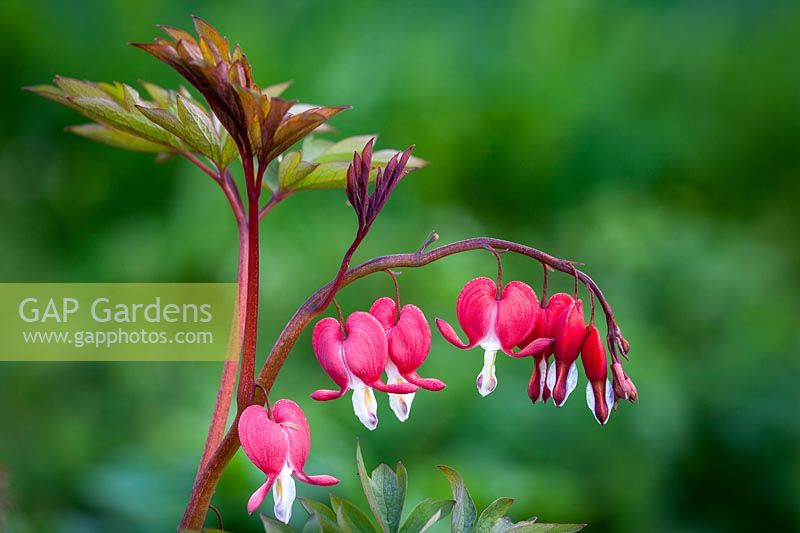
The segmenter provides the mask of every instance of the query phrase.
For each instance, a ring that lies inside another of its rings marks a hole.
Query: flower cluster
[[[346,319],[325,318],[318,322],[313,331],[312,343],[315,354],[322,367],[338,386],[339,390],[317,390],[312,395],[313,399],[323,401],[339,398],[349,390],[353,390],[352,400],[355,414],[368,429],[374,430],[378,425],[377,406],[374,389],[388,393],[390,397],[390,406],[400,421],[404,421],[408,418],[415,393],[420,388],[435,391],[442,390],[446,384],[436,379],[420,377],[417,371],[428,356],[431,343],[431,331],[424,314],[418,307],[408,304],[400,308],[396,301],[389,298],[380,298],[372,306],[369,313],[360,311],[354,312]],[[380,379],[385,371],[388,383]]]
[[[495,367],[497,351],[515,358],[531,356],[534,361],[533,370],[528,387],[528,394],[532,402],[546,402],[551,396],[556,406],[561,407],[578,384],[577,360],[580,356],[588,380],[586,392],[587,404],[599,423],[605,425],[618,398],[636,400],[636,389],[622,370],[621,363],[612,356],[613,385],[608,379],[606,349],[592,317],[587,325],[585,321],[583,303],[577,296],[577,284],[575,295],[560,293],[539,300],[531,287],[521,281],[513,281],[503,286],[499,275],[498,283],[486,277],[475,278],[464,286],[457,300],[456,313],[458,321],[467,337],[467,343],[461,340],[451,325],[441,319],[436,319],[437,327],[446,340],[460,349],[469,349],[479,345],[484,351],[484,365],[476,380],[479,393],[484,397],[496,389],[497,381]]]
[[[339,479],[326,475],[309,476],[303,470],[310,448],[310,430],[304,413],[295,402],[283,399],[276,402],[270,413],[260,405],[251,405],[243,411],[239,419],[238,432],[242,447],[248,457],[266,476],[266,481],[251,496],[247,505],[248,512],[252,513],[260,506],[269,490],[273,488],[275,517],[285,523],[289,521],[296,494],[293,476],[308,484],[327,486],[337,484]]]

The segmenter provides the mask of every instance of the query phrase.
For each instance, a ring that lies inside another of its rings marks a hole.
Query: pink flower
[[[610,415],[610,411],[614,404],[615,397],[612,385],[608,378],[608,372],[605,348],[602,339],[596,326],[592,324],[586,327],[587,333],[581,351],[581,358],[585,373],[588,380],[586,391],[587,404],[595,417],[601,425],[606,423]]]
[[[554,338],[553,350],[555,358],[548,370],[546,383],[552,392],[553,399],[557,407],[562,407],[568,397],[577,385],[578,375],[576,363],[586,333],[582,301],[574,298],[555,322],[553,334]]]
[[[242,447],[248,457],[267,477],[266,482],[251,495],[247,507],[248,513],[254,512],[261,504],[272,486],[275,503],[274,510],[276,518],[285,523],[289,521],[296,493],[293,476],[308,484],[328,486],[338,483],[338,479],[328,475],[309,476],[303,470],[310,448],[310,431],[305,415],[296,403],[286,399],[277,401],[272,409],[273,420],[261,405],[251,405],[241,414],[238,425],[238,432]]]
[[[340,388],[336,390],[317,390],[311,395],[314,400],[325,401],[335,399],[344,395],[348,389],[353,389],[353,403],[355,414],[368,429],[374,430],[378,423],[376,402],[373,389],[395,394],[408,394],[416,391],[418,387],[410,383],[397,383],[388,385],[381,381],[381,375],[388,363],[388,345],[384,328],[374,316],[365,312],[353,312],[342,326],[335,318],[325,318],[318,322],[312,334],[312,345],[318,360],[325,371]]]
[[[446,385],[438,379],[420,377],[417,370],[427,358],[431,344],[431,331],[424,313],[416,306],[407,303],[398,313],[396,302],[389,297],[382,297],[372,305],[370,312],[381,324],[386,332],[389,358],[385,368],[388,383],[402,384],[408,382],[431,391],[440,391]],[[405,394],[389,394],[391,407],[399,420],[404,421],[408,418],[415,393]]]
[[[522,357],[538,353],[552,343],[552,339],[543,339],[536,341],[519,352],[513,352],[513,347],[521,342],[534,327],[539,306],[538,300],[534,292],[527,284],[517,281],[513,281],[505,285],[501,291],[492,279],[481,277],[468,282],[459,295],[456,306],[457,320],[468,337],[468,342],[461,341],[451,325],[441,319],[436,319],[437,327],[447,341],[461,349],[470,349],[477,345],[484,349],[484,365],[476,381],[478,391],[484,397],[496,388],[497,380],[495,372],[496,353],[500,350],[513,357]]]
[[[536,322],[532,331],[519,345],[521,349],[540,339],[553,339],[555,335],[555,324],[561,315],[572,302],[572,297],[565,293],[558,293],[551,296],[547,302],[542,302],[537,314]],[[553,346],[551,345],[540,352],[533,355],[534,361],[532,374],[528,386],[528,394],[532,402],[541,401],[545,402],[551,397],[551,391],[546,382],[549,359],[553,352]]]

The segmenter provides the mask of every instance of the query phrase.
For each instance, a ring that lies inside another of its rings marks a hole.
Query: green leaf
[[[368,142],[373,138],[377,139],[377,135],[360,135],[343,139],[329,146],[322,152],[313,159],[318,162],[326,161],[352,161],[354,152],[361,153]]]
[[[318,138],[313,135],[309,135],[303,139],[302,144],[303,159],[310,161],[316,161],[316,158],[325,152],[329,147],[333,145],[333,142],[323,139]]]
[[[140,115],[147,120],[154,129],[156,129],[167,132],[175,137],[180,138],[186,136],[183,125],[175,112],[170,110],[141,105],[136,107]],[[192,148],[199,151],[200,147],[187,143]]]
[[[564,524],[542,523],[537,523],[530,521],[516,523],[509,531],[515,533],[571,533],[580,531],[586,527],[586,524]]]
[[[386,464],[380,464],[372,473],[370,480],[370,484],[372,488],[379,512],[380,520],[387,526],[389,533],[397,533],[401,518],[405,497],[405,486],[401,486],[396,473]]]
[[[408,475],[404,465],[400,462],[397,463],[396,472],[399,489],[400,488],[402,491],[404,501],[407,493],[408,481]]]
[[[161,144],[157,144],[129,133],[112,128],[102,124],[94,123],[83,124],[71,126],[66,128],[69,132],[100,142],[117,147],[137,151],[153,153],[168,152],[169,148]]]
[[[447,478],[450,484],[455,502],[452,514],[452,525],[451,529],[453,533],[471,532],[475,524],[477,512],[473,501],[467,489],[461,476],[453,469],[444,465],[437,466]]]
[[[307,520],[302,530],[302,533],[323,533],[323,529],[320,522],[319,517],[315,514],[311,514]]]
[[[313,171],[303,178],[295,182],[292,186],[292,190],[311,189],[328,189],[343,188],[346,183],[349,162],[341,161],[332,161],[330,162],[320,163]]]
[[[227,168],[229,165],[239,157],[238,149],[233,139],[224,129],[222,135],[221,133],[222,141],[221,139],[220,160],[217,162],[221,169]]]
[[[140,84],[144,87],[148,94],[159,107],[166,108],[170,106],[174,99],[170,91],[155,84],[140,80]]]
[[[69,96],[77,97],[96,98],[108,98],[108,94],[96,84],[85,80],[79,80],[60,76],[56,76],[53,81],[63,93]]]
[[[280,190],[292,189],[295,184],[307,176],[317,168],[318,164],[301,160],[302,156],[300,151],[292,151],[285,154],[281,160],[278,170],[278,186]]]
[[[376,531],[369,519],[363,512],[350,502],[332,495],[330,497],[332,506],[336,514],[337,521],[341,529],[346,533],[373,533]]]
[[[438,500],[426,499],[415,506],[401,527],[398,533],[422,533],[431,527],[441,519],[446,517],[451,511],[455,502],[452,500]]]
[[[217,138],[209,115],[195,103],[188,99],[177,96],[176,100],[178,116],[182,125],[183,134],[177,135],[184,140],[191,146],[196,147],[199,152],[205,155],[214,161],[219,160],[220,150],[217,144]]]
[[[78,106],[68,100],[66,93],[57,87],[46,85],[34,85],[22,87],[22,89],[67,106],[73,109],[79,110]]]
[[[309,515],[316,516],[324,533],[332,533],[337,532],[340,530],[335,512],[324,503],[300,497],[299,500]]]
[[[268,516],[264,514],[259,514],[264,528],[265,533],[294,533],[294,530],[290,526]]]
[[[357,460],[357,473],[364,493],[369,506],[381,530],[385,533],[389,532],[388,524],[383,517],[380,506],[378,503],[371,480],[368,475],[365,467],[359,441],[357,440],[356,458]]]
[[[510,525],[514,524],[507,519],[503,521],[506,513],[513,504],[514,499],[510,498],[498,498],[487,507],[481,514],[477,521],[475,528],[475,533],[490,533],[507,530],[508,527],[504,528],[502,527],[506,522]],[[497,521],[501,523],[496,525]]]
[[[138,111],[128,111],[109,99],[70,97],[72,101],[93,118],[117,128],[143,137],[154,142],[159,142],[174,146],[179,144],[174,136],[163,128],[158,126]]]

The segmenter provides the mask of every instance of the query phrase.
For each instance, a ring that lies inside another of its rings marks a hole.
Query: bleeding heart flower
[[[558,293],[551,296],[547,302],[542,302],[538,312],[534,327],[530,334],[518,346],[523,348],[540,339],[553,339],[555,335],[555,325],[561,315],[572,302],[572,297],[565,293]],[[553,352],[552,344],[540,352],[533,355],[534,363],[532,372],[528,387],[528,394],[532,402],[541,401],[545,402],[551,397],[551,390],[546,382],[549,359]]]
[[[554,326],[554,341],[553,350],[555,358],[548,370],[546,383],[552,392],[552,396],[557,407],[562,407],[568,397],[577,385],[578,375],[576,363],[586,332],[584,320],[583,305],[581,299],[573,299],[557,320]]]
[[[615,400],[613,388],[608,376],[608,372],[605,348],[601,337],[597,328],[593,323],[586,327],[587,332],[581,350],[581,358],[585,373],[588,380],[586,391],[587,404],[595,417],[601,425],[607,422]]]
[[[372,305],[370,312],[381,324],[386,332],[389,359],[386,365],[387,382],[391,384],[410,383],[432,391],[442,390],[446,385],[438,379],[420,377],[417,370],[425,360],[430,350],[431,342],[431,331],[424,313],[416,306],[407,303],[398,313],[396,301],[387,297],[382,297]],[[408,418],[415,393],[390,394],[390,406],[400,421],[404,421]]]
[[[289,400],[280,400],[274,404],[272,412],[274,420],[270,418],[268,413],[261,405],[252,405],[245,409],[239,419],[238,432],[242,447],[249,458],[267,477],[266,482],[251,495],[247,507],[248,513],[254,512],[261,504],[272,486],[275,503],[274,510],[276,518],[285,523],[289,522],[296,493],[293,476],[306,483],[327,486],[338,483],[338,479],[326,475],[310,476],[305,473],[303,468],[310,449],[310,431],[305,415],[296,403]]]
[[[515,280],[506,284],[500,293],[494,281],[484,276],[468,282],[459,295],[456,306],[457,319],[468,338],[468,342],[462,342],[452,327],[442,319],[436,318],[437,327],[447,341],[461,349],[468,349],[478,345],[485,350],[483,367],[476,380],[478,391],[482,396],[486,396],[496,388],[497,380],[495,372],[496,353],[500,350],[514,357],[524,357],[540,351],[553,342],[549,339],[533,343],[519,352],[513,352],[513,347],[519,344],[534,327],[539,305],[535,292],[526,284]]]
[[[312,343],[315,354],[322,367],[340,388],[339,390],[317,390],[311,395],[314,400],[324,401],[340,398],[349,389],[353,389],[353,403],[355,414],[368,429],[373,430],[377,427],[377,404],[372,388],[395,394],[408,394],[416,391],[418,387],[410,383],[396,383],[387,385],[381,381],[381,375],[388,363],[388,346],[384,328],[374,316],[365,312],[353,312],[342,326],[335,318],[325,318],[318,322],[312,334]]]

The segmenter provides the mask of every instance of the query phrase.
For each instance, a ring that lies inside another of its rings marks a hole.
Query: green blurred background
[[[125,152],[62,133],[62,127],[82,121],[74,112],[19,90],[20,85],[48,82],[55,73],[98,80],[149,81],[176,87],[178,75],[126,42],[151,40],[157,22],[190,28],[190,12],[205,17],[246,50],[260,84],[296,80],[288,95],[308,102],[354,106],[333,121],[341,136],[379,132],[382,148],[417,144],[417,153],[433,163],[401,184],[356,259],[416,248],[434,227],[445,242],[476,235],[494,235],[530,244],[582,263],[609,296],[632,348],[629,371],[640,389],[641,403],[621,406],[605,428],[597,425],[584,403],[583,381],[564,409],[530,404],[525,393],[530,361],[499,360],[499,389],[481,400],[473,383],[482,361],[479,351],[461,352],[437,338],[423,373],[449,382],[443,393],[418,393],[409,422],[399,424],[380,395],[380,428],[370,434],[355,420],[349,400],[315,404],[307,394],[331,383],[314,362],[308,331],[295,348],[276,386],[276,396],[298,399],[313,425],[308,472],[337,474],[344,482],[333,490],[362,504],[353,459],[356,436],[362,440],[368,465],[402,460],[410,472],[410,502],[449,495],[446,482],[433,465],[444,463],[460,469],[480,507],[499,496],[515,496],[514,518],[589,522],[593,531],[797,531],[800,527],[800,403],[797,320],[792,314],[800,296],[800,105],[800,6],[795,2],[612,2],[575,0],[512,2],[205,2],[4,0],[0,6],[0,59],[2,63],[0,142],[0,280],[23,282],[205,282],[234,280],[236,232],[225,200],[213,182],[182,160],[155,165],[151,156]],[[22,532],[171,531],[181,514],[197,464],[219,375],[220,363],[1,364],[0,369],[0,457],[6,530]],[[263,300],[259,354],[262,360],[281,326],[303,299],[332,276],[355,224],[340,190],[300,194],[276,208],[263,225]],[[402,274],[403,299],[452,321],[456,294],[469,278],[494,272],[491,255],[475,252]],[[258,519],[245,514],[246,497],[261,483],[261,474],[238,453],[213,499],[231,531],[258,531]],[[344,291],[340,299],[348,311],[364,308],[391,289],[386,276],[374,276]],[[527,260],[506,258],[507,276],[541,286],[541,269]],[[328,490],[300,484],[299,495],[325,499]],[[568,288],[566,276],[555,276],[557,287]]]

